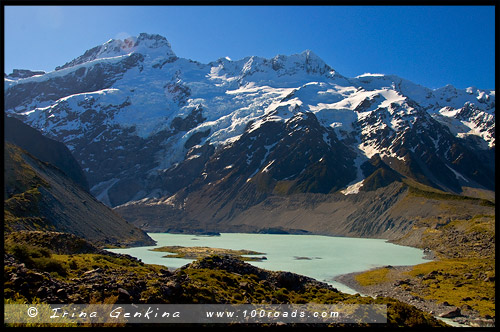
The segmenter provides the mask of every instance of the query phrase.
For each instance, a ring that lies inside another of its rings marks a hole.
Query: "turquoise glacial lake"
[[[267,270],[278,271],[288,271],[307,276],[330,284],[342,292],[353,294],[358,293],[348,287],[333,280],[336,276],[389,265],[395,266],[414,265],[427,262],[422,250],[393,244],[381,239],[373,239],[325,236],[317,235],[259,234],[235,233],[223,233],[219,236],[201,236],[181,234],[157,233],[148,233],[150,237],[157,241],[157,245],[122,249],[107,249],[113,252],[131,255],[142,260],[145,264],[157,264],[176,269],[193,261],[189,259],[173,258],[164,258],[169,253],[150,251],[152,248],[164,246],[193,246],[221,248],[238,250],[245,249],[264,253],[267,260],[259,262],[249,261],[248,263]]]

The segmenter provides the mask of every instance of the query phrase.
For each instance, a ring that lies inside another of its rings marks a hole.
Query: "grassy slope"
[[[42,230],[48,230],[53,228],[47,220],[40,215],[39,210],[39,202],[41,198],[40,187],[50,188],[49,183],[39,176],[35,170],[26,163],[23,157],[23,151],[14,145],[10,144],[5,144],[4,149],[4,220],[5,230],[8,231],[19,229]]]
[[[423,187],[411,186],[408,197],[396,208],[403,210],[406,205],[420,206],[422,210],[429,209],[428,215],[422,214],[414,223],[410,232],[395,242],[400,244],[432,249],[438,260],[414,266],[409,272],[396,274],[386,268],[378,269],[360,274],[355,279],[363,286],[392,283],[409,278],[416,287],[402,286],[414,295],[440,303],[445,302],[460,308],[470,307],[484,317],[495,317],[495,219],[494,200],[452,195]]]
[[[5,184],[4,189],[4,223],[6,232],[25,230],[57,230],[72,233],[91,240],[102,245],[116,245],[151,244],[155,243],[143,231],[129,224],[123,219],[110,209],[98,201],[58,169],[37,159],[22,149],[10,143],[6,143],[4,153],[5,164],[4,169]]]

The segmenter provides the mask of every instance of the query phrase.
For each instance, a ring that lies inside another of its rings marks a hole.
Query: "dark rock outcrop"
[[[43,71],[35,71],[24,69],[13,69],[13,72],[10,74],[5,76],[10,79],[19,79],[26,78],[38,75],[42,75],[46,73]]]

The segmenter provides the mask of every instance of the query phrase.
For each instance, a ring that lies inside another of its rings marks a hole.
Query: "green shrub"
[[[37,258],[33,259],[34,265],[33,267],[40,270],[48,272],[54,272],[63,277],[67,275],[67,271],[64,265],[61,263],[53,259],[46,257],[39,257],[41,258]]]
[[[66,276],[67,272],[65,266],[60,262],[56,260],[51,257],[51,253],[49,249],[34,246],[23,244],[15,244],[11,247],[5,249],[11,253],[22,262],[29,268],[32,268],[47,272],[54,272],[62,276]]]

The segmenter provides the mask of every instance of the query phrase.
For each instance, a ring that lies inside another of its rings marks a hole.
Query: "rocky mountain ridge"
[[[253,56],[234,61],[223,58],[207,64],[177,57],[165,37],[142,34],[125,40],[111,40],[88,51],[50,73],[26,78],[16,78],[11,75],[5,78],[5,108],[7,113],[42,131],[48,136],[65,143],[83,168],[93,193],[99,200],[123,213],[142,226],[170,218],[174,224],[164,224],[163,230],[184,223],[210,228],[222,222],[230,224],[246,211],[268,200],[307,194],[340,195],[348,202],[350,196],[383,189],[394,183],[412,183],[445,193],[489,197],[494,193],[495,91],[472,88],[460,90],[450,85],[432,90],[393,75],[366,74],[353,78],[343,77],[311,51],[268,59]],[[380,196],[378,209],[389,208],[388,194]]]

